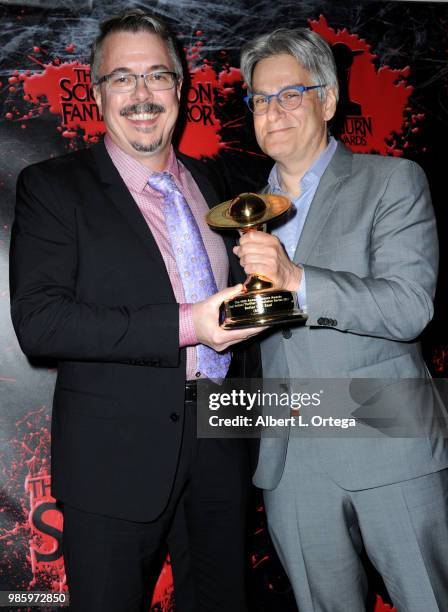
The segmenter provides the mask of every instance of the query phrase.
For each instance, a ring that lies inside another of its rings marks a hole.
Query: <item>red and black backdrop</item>
[[[434,376],[445,376],[448,366],[448,328],[444,320],[448,297],[444,284],[448,259],[446,233],[446,180],[448,128],[448,4],[442,2],[283,0],[279,2],[238,0],[182,0],[127,2],[123,0],[29,0],[0,2],[0,122],[1,128],[0,171],[0,590],[62,590],[66,589],[61,544],[61,517],[52,498],[49,468],[49,423],[56,364],[48,362],[32,363],[21,354],[10,322],[7,261],[16,176],[25,165],[96,143],[104,128],[90,91],[89,48],[99,21],[132,5],[151,9],[168,20],[184,46],[191,80],[185,94],[184,130],[178,132],[179,147],[185,153],[233,168],[235,191],[249,183],[257,187],[271,164],[258,150],[242,100],[243,89],[238,68],[239,48],[249,37],[282,26],[304,25],[323,35],[334,48],[341,82],[341,107],[332,131],[354,151],[408,157],[422,164],[430,181],[442,246],[442,258],[435,319],[423,337],[426,358]],[[295,611],[292,593],[267,536],[261,504],[255,499],[249,535],[251,608],[258,612]],[[151,609],[166,612],[174,610],[169,563],[165,564]],[[376,611],[391,609],[377,599]],[[381,587],[373,582],[373,592]]]

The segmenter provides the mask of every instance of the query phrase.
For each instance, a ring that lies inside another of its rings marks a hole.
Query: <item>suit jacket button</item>
[[[175,412],[174,412],[170,414],[170,418],[173,422],[177,422],[180,418],[180,417],[179,413]]]
[[[317,321],[318,325],[326,325],[326,319],[322,317],[319,317]]]
[[[282,334],[285,339],[288,339],[292,337],[292,332],[290,328],[283,328],[282,330]]]
[[[333,319],[331,320],[331,324],[333,327],[337,325],[337,320]]]

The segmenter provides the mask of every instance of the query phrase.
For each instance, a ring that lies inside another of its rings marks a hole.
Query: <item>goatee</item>
[[[159,139],[149,144],[144,144],[137,142],[132,142],[131,144],[134,149],[139,152],[148,153],[153,153],[159,149],[162,146],[163,140],[162,136]]]

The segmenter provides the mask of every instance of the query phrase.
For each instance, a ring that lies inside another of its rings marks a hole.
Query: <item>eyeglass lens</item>
[[[282,108],[286,110],[293,110],[301,104],[303,95],[300,90],[292,89],[284,90],[273,96],[255,95],[250,99],[251,110],[256,114],[262,114],[266,112],[273,97],[275,97]]]
[[[108,88],[115,91],[130,91],[136,88],[138,79],[143,78],[148,89],[152,91],[158,91],[173,88],[175,81],[175,77],[174,73],[168,72],[154,72],[142,75],[127,73],[119,73],[111,75],[107,82]]]

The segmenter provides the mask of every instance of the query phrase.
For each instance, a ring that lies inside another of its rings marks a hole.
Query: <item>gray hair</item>
[[[280,54],[287,54],[295,57],[301,66],[310,73],[315,85],[325,85],[333,87],[338,100],[338,83],[336,66],[333,54],[329,45],[321,36],[306,28],[300,27],[294,29],[280,28],[271,33],[259,36],[244,46],[241,55],[241,71],[244,80],[250,90],[252,89],[252,79],[255,66],[260,60]],[[325,99],[325,89],[319,89],[319,95],[321,99]]]
[[[100,24],[100,33],[92,44],[91,53],[91,78],[92,84],[96,82],[100,76],[99,71],[101,60],[103,43],[107,36],[113,33],[120,32],[130,32],[135,33],[144,31],[158,35],[165,43],[167,47],[168,53],[173,63],[173,67],[178,79],[182,79],[183,75],[182,61],[177,46],[177,41],[164,22],[158,17],[139,9],[133,9],[111,18],[105,21]]]

